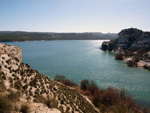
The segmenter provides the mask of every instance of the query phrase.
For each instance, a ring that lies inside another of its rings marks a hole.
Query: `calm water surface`
[[[99,49],[103,41],[101,40],[67,40],[63,41],[43,41],[21,42],[10,42],[6,44],[16,45],[22,47],[23,62],[28,64],[33,68],[37,70],[41,73],[52,78],[57,74],[65,75],[67,78],[72,79],[79,84],[81,80],[85,79],[94,80],[100,88],[106,88],[110,86],[117,88],[124,88],[128,91],[130,92],[130,93],[138,103],[144,106],[150,107],[150,72],[146,70],[138,68],[131,68],[127,66],[124,62],[120,61],[114,60],[114,54],[110,52],[106,52],[102,51]]]

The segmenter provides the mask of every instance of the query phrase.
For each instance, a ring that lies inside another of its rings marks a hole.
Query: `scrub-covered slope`
[[[90,102],[76,90],[72,88],[66,86],[62,84],[52,80],[49,78],[41,74],[37,71],[32,69],[29,65],[22,63],[21,48],[16,46],[11,46],[3,44],[0,44],[0,99],[4,99],[0,103],[0,112],[23,112],[27,111],[33,113],[61,113],[59,112],[69,113],[73,112],[80,113],[95,113],[99,112],[95,110],[92,104],[88,103]]]

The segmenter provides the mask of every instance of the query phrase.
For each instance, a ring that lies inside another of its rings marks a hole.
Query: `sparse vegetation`
[[[7,94],[0,92],[0,112],[3,113],[7,113],[8,111],[8,113],[15,110],[16,103],[21,96],[21,95],[20,91],[15,92],[17,93],[11,92],[8,94]]]
[[[127,65],[130,67],[137,67],[137,63],[134,59],[132,60],[127,61]]]
[[[150,66],[146,65],[144,65],[144,68],[149,70],[150,72]]]
[[[123,60],[123,54],[117,54],[115,57],[116,60]]]
[[[15,88],[20,90],[22,88],[22,84],[20,80],[19,80],[15,82],[14,85]]]
[[[29,65],[22,63],[17,62],[18,64],[17,63],[18,68],[14,69],[8,65],[4,65],[7,63],[11,63],[11,65],[14,61],[16,66],[16,61],[18,60],[13,58],[9,60],[11,61],[4,62],[3,67],[0,68],[6,68],[11,70],[6,73],[5,73],[5,69],[3,73],[0,73],[0,112],[19,112],[28,113],[30,108],[29,107],[27,103],[29,103],[27,101],[37,105],[43,105],[49,108],[55,108],[59,109],[62,113],[73,112],[93,113],[97,113],[99,112],[95,107],[95,106],[102,112],[122,113],[123,112],[143,112],[145,113],[148,111],[146,109],[142,110],[134,101],[130,96],[128,96],[125,90],[121,90],[115,89],[110,87],[106,89],[99,89],[95,82],[90,80],[85,80],[81,81],[81,83],[80,87],[72,80],[67,79],[66,77],[61,75],[57,75],[54,79],[55,81],[51,80],[50,78],[46,77],[38,72],[38,71],[31,69]],[[4,75],[8,73],[10,74],[6,75]],[[90,103],[93,102],[93,104]],[[62,83],[57,83],[60,82]],[[70,86],[72,87],[67,87]],[[38,104],[41,103],[43,104]]]
[[[9,112],[13,110],[14,110],[13,101],[11,100],[12,99],[7,96],[9,95],[0,94],[0,112],[2,113]]]
[[[23,104],[21,107],[20,112],[25,113],[29,113],[30,108],[28,104]]]
[[[56,75],[54,79],[56,81],[63,83],[64,85],[71,86],[77,86],[77,84],[72,80],[66,79],[66,77],[62,75]]]

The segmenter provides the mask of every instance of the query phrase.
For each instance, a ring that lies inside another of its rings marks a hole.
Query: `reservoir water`
[[[62,41],[43,41],[21,42],[8,42],[7,44],[20,46],[22,48],[23,62],[29,64],[32,68],[37,70],[41,73],[53,79],[56,74],[58,74],[65,75],[67,78],[72,79],[77,83],[79,84],[81,80],[85,79],[94,80],[100,88],[106,88],[110,86],[114,87],[119,89],[124,88],[132,95],[135,100],[136,101],[140,104],[147,107],[150,107],[150,72],[146,70],[139,68],[133,68],[129,67],[122,61],[118,61],[114,59],[114,53],[101,51],[100,49],[99,49],[103,41],[104,40],[64,40]]]

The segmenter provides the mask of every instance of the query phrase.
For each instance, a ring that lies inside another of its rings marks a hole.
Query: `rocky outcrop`
[[[10,74],[9,69],[11,70],[15,70],[19,68],[18,67],[22,61],[22,48],[18,47],[19,46],[8,45],[0,43],[0,68],[2,72],[3,70],[5,74],[8,75]]]
[[[0,43],[0,56],[4,54],[9,56],[13,58],[16,58],[20,64],[22,61],[22,48],[18,47],[19,46],[8,45]]]
[[[150,51],[150,32],[144,32],[135,28],[129,28],[131,29],[126,29],[121,31],[121,32],[118,33],[118,38],[114,40],[111,40],[108,44],[107,49],[105,47],[104,49],[108,50],[113,51],[111,50],[115,51],[119,48],[123,49],[124,50],[137,51],[141,50],[145,50],[147,52],[149,49]],[[104,43],[103,43],[102,46],[106,44]],[[102,48],[103,50],[103,47]]]
[[[133,42],[135,43],[133,43],[131,48],[140,48],[149,49],[150,51],[150,32],[143,32],[141,36],[136,40]]]
[[[136,40],[142,35],[142,31],[141,30],[130,28],[132,29],[127,29],[123,30],[119,33],[118,34],[118,41],[116,45],[116,48],[121,47],[123,49],[129,49],[131,47],[135,40]]]
[[[106,50],[115,52],[121,54],[123,54],[123,58],[126,59],[130,57],[131,58],[135,60],[136,58],[136,61],[142,60],[143,61],[149,62],[150,60],[149,54],[150,50],[150,32],[144,32],[141,30],[135,28],[131,28],[129,29],[125,29],[118,33],[118,38],[114,40],[112,40],[106,43],[106,42],[103,43],[101,49],[105,51],[106,51]]]

